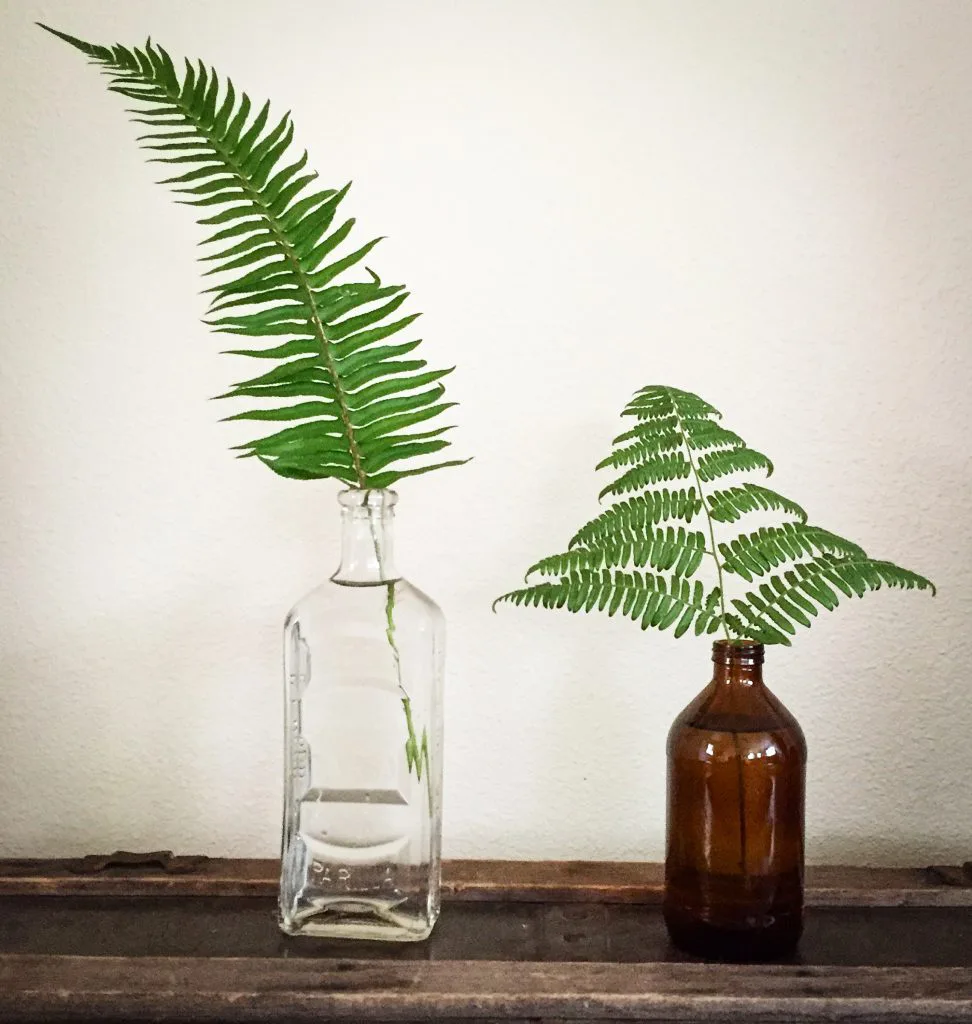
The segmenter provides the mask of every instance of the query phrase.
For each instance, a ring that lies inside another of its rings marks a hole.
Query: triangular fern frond
[[[809,523],[801,505],[764,486],[746,481],[709,489],[715,479],[758,470],[773,472],[769,458],[746,447],[743,439],[717,422],[719,411],[694,394],[662,386],[641,388],[623,411],[638,422],[614,439],[612,453],[597,466],[625,470],[600,496],[641,492],[617,501],[574,533],[566,552],[537,561],[527,573],[553,577],[504,595],[498,602],[582,611],[620,612],[647,627],[674,628],[678,636],[694,625],[697,634],[723,630],[727,637],[787,645],[798,626],[808,627],[821,608],[832,611],[842,598],[889,586],[935,591],[928,579],[891,563],[870,559],[858,544]],[[717,541],[716,530],[742,522],[749,514],[774,512],[791,521],[737,532]],[[725,592],[726,577],[758,583],[738,598]],[[710,555],[714,578],[708,588],[697,578]],[[691,522],[704,517],[705,531],[670,524]],[[650,568],[671,574],[661,578],[643,570]],[[663,486],[685,480],[684,487]]]
[[[42,25],[85,54],[109,76],[109,89],[134,102],[133,120],[148,127],[137,140],[153,154],[151,162],[171,165],[173,174],[164,178],[185,204],[200,209],[200,223],[214,229],[201,244],[212,248],[202,258],[216,283],[206,289],[211,305],[205,322],[216,332],[266,340],[265,346],[231,349],[234,354],[277,364],[272,369],[233,385],[224,397],[266,400],[273,405],[227,418],[301,421],[296,425],[243,444],[243,455],[255,457],[281,476],[300,479],[334,477],[356,487],[386,487],[401,478],[460,463],[465,460],[427,461],[449,446],[441,431],[413,433],[411,428],[448,410],[442,380],[451,370],[428,370],[423,359],[401,359],[420,343],[416,340],[398,341],[417,314],[394,316],[408,296],[401,285],[386,286],[366,267],[365,280],[343,280],[357,270],[380,239],[373,239],[339,254],[355,223],[341,217],[339,208],[349,189],[313,189],[317,175],[307,169],[307,153],[293,149],[294,128],[289,115],[271,116],[269,103],[257,108],[246,95],[203,63],[186,63],[180,72],[167,52],[150,41],[140,48],[98,46]]]

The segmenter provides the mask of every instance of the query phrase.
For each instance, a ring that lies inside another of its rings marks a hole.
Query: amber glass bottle
[[[710,958],[734,960],[761,960],[782,957],[793,950],[801,935],[803,914],[803,856],[806,744],[799,723],[762,683],[763,646],[752,641],[722,641],[713,644],[714,678],[675,720],[668,738],[668,814],[664,916],[672,941],[684,950]]]

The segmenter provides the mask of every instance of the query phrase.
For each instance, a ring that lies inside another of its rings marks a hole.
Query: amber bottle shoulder
[[[806,757],[806,741],[798,721],[777,696],[761,682],[718,682],[714,680],[686,706],[673,722],[668,739],[669,753],[691,746],[693,739],[702,746],[709,742],[708,735],[714,733],[747,734],[769,734],[778,739],[781,755],[788,752]]]

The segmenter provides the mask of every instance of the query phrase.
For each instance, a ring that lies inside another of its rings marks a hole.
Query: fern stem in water
[[[397,685],[400,692],[407,730],[405,749],[409,772],[414,768],[417,779],[421,782],[423,766],[428,777],[429,760],[427,734],[423,728],[422,740],[420,745],[414,729],[410,697],[403,684],[400,653],[395,634],[394,610],[395,606],[395,581],[386,581],[385,615],[386,619],[385,636],[392,653]],[[379,574],[383,580],[385,573],[382,551],[372,509],[366,504],[369,511],[369,525],[379,569]]]

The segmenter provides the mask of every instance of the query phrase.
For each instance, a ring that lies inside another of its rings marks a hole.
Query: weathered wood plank
[[[199,895],[262,896],[275,894],[279,873],[279,861],[271,859],[240,859],[206,858],[190,872],[174,874],[143,868],[111,867],[97,873],[78,873],[69,869],[75,862],[69,859],[57,860],[0,860],[0,896],[23,895],[87,895],[110,896],[170,895],[179,897]]]
[[[661,902],[665,873],[662,864],[631,862],[522,862],[461,860],[445,863],[443,883],[448,897],[455,899],[500,901],[583,902],[657,904]],[[810,866],[807,871],[807,905],[818,906],[972,906],[972,875],[966,884],[945,883],[928,869],[895,869],[830,866]]]
[[[451,900],[530,902],[583,902],[659,904],[663,888],[663,868],[655,863],[620,862],[453,860],[444,862],[443,877],[444,897]],[[176,895],[266,896],[275,894],[278,876],[278,861],[269,859],[212,859],[204,860],[190,872],[175,874],[143,868],[110,867],[98,873],[81,874],[67,868],[73,861],[0,861],[0,895],[98,895],[103,896]],[[807,903],[811,906],[972,906],[972,873],[962,867],[887,869],[821,866],[808,868]]]
[[[0,1019],[11,1022],[92,1017],[107,1020],[183,1017],[198,1020],[345,1020],[370,1021],[471,1020],[521,1021],[526,1019],[757,1022],[853,1021],[862,1024],[911,1021],[952,1022],[972,1020],[972,968],[833,968],[675,964],[436,962],[317,961],[258,958],[101,958],[0,955]]]
[[[695,960],[671,946],[659,907],[639,904],[448,902],[430,939],[417,945],[286,937],[277,929],[274,897],[83,897],[11,897],[0,899],[0,953],[116,957],[152,956],[237,957],[278,957],[326,959],[397,960],[645,963]],[[802,965],[891,967],[908,966],[972,968],[972,910],[964,907],[834,907],[810,909],[798,954],[785,962]]]

